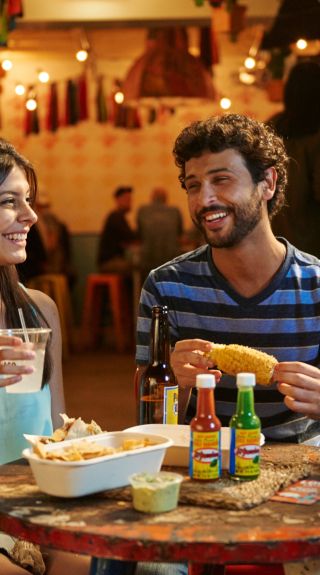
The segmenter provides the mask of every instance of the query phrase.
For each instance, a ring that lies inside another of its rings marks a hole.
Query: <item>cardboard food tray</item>
[[[107,455],[86,460],[74,461],[66,461],[42,459],[35,454],[32,448],[25,449],[22,454],[29,462],[36,481],[40,489],[47,494],[62,497],[77,497],[91,494],[129,484],[128,476],[139,471],[155,472],[160,470],[166,450],[172,444],[172,440],[160,435],[141,433],[114,432],[90,436],[83,439],[70,440],[42,445],[46,451],[52,451],[63,448],[84,440],[89,443],[94,443],[106,447],[120,447],[125,439],[140,439],[147,438],[152,444],[148,446],[128,451],[119,452],[112,455]]]

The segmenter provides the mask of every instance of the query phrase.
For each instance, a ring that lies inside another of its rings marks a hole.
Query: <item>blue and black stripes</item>
[[[250,298],[246,298],[237,293],[215,267],[209,246],[202,246],[194,251],[179,257],[151,272],[144,285],[141,296],[137,334],[137,363],[146,363],[148,359],[151,308],[154,304],[168,305],[172,346],[179,340],[199,338],[218,343],[246,345],[274,355],[280,361],[300,361],[319,366],[320,324],[320,261],[314,257],[299,251],[284,240],[280,240],[286,243],[287,255],[282,267],[263,291]],[[279,430],[276,426],[297,419],[284,405],[282,395],[274,389],[266,388],[260,391],[258,386],[255,393],[257,411],[263,421],[265,434],[269,428],[272,438]],[[217,414],[221,405],[225,417],[231,416],[234,410],[235,395],[225,386],[223,377],[216,390]],[[299,416],[299,433],[304,433],[310,422]],[[289,439],[297,431],[296,426],[288,424],[286,431]]]

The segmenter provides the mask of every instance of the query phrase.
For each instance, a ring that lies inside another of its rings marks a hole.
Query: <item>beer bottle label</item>
[[[241,429],[231,428],[230,455],[230,459],[229,470],[230,474],[239,477],[254,477],[259,475],[260,465],[260,429]]]
[[[163,420],[163,424],[178,424],[178,386],[164,387],[164,399]]]
[[[219,478],[221,474],[220,439],[220,431],[201,432],[191,431],[190,456],[190,466],[189,473],[191,478],[201,480],[214,480]]]

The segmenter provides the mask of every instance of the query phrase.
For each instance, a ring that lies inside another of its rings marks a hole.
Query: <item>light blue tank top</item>
[[[23,433],[41,435],[51,435],[53,430],[51,415],[51,397],[50,388],[47,383],[42,390],[36,393],[14,394],[7,394],[4,388],[0,388],[0,465],[21,458],[22,450],[29,445],[23,436]]]

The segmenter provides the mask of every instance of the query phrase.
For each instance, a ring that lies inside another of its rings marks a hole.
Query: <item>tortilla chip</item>
[[[147,437],[142,439],[130,439],[124,440],[122,445],[118,447],[102,446],[95,442],[91,442],[84,440],[76,442],[72,445],[58,449],[46,450],[41,442],[39,441],[34,445],[33,450],[35,454],[42,459],[54,461],[75,461],[88,460],[94,458],[106,456],[125,451],[129,451],[145,447],[151,444]]]

